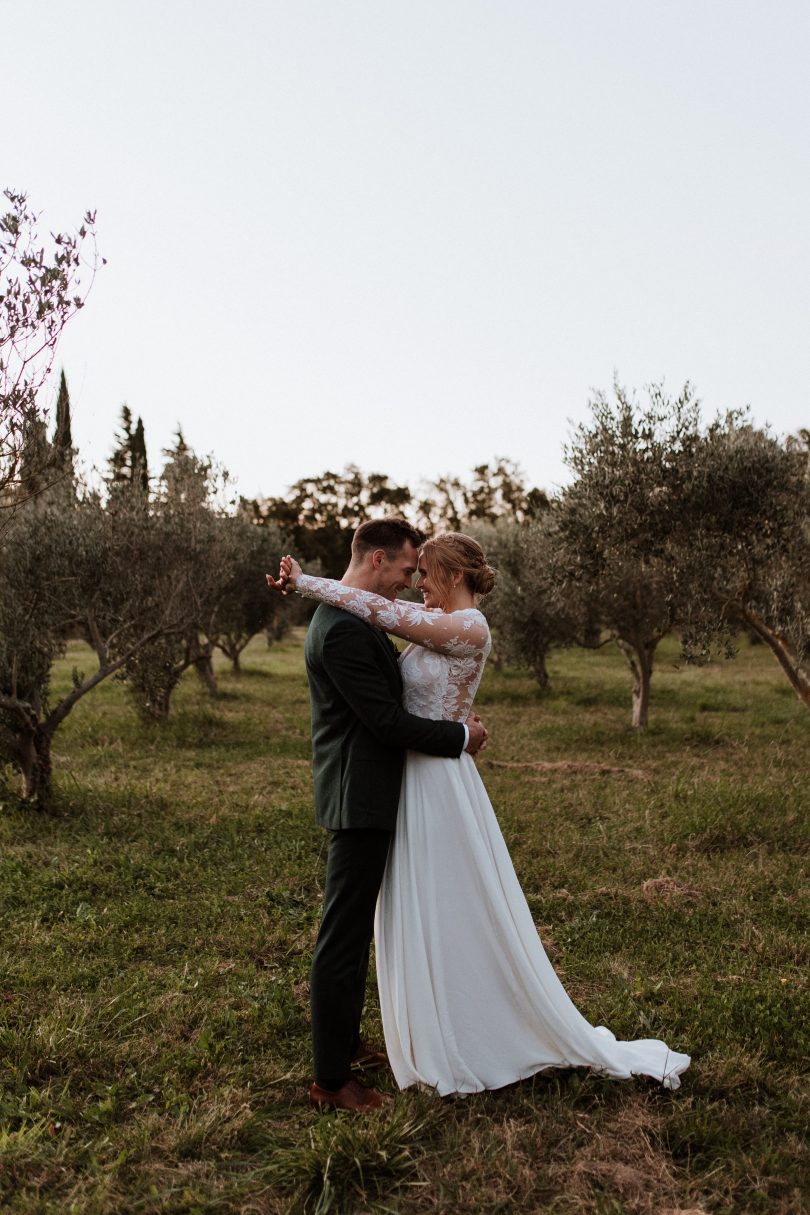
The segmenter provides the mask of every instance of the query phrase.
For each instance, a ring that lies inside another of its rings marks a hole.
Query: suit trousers
[[[322,1087],[336,1091],[350,1076],[351,1058],[358,1046],[376,904],[392,836],[392,831],[361,828],[347,828],[332,832],[329,844],[322,919],[314,953],[311,976],[311,997],[314,1079]]]

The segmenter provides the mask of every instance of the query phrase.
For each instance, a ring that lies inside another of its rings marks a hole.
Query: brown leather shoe
[[[341,1109],[357,1112],[371,1112],[379,1109],[390,1102],[391,1098],[375,1090],[364,1086],[358,1081],[351,1078],[337,1091],[325,1090],[315,1083],[311,1085],[309,1095],[310,1103],[317,1108],[328,1108]]]
[[[352,1069],[358,1071],[367,1071],[376,1070],[388,1066],[388,1059],[384,1052],[376,1050],[367,1043],[361,1039],[351,1061]]]

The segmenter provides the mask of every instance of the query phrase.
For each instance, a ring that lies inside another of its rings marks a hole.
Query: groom
[[[395,648],[383,631],[332,605],[320,604],[313,617],[304,646],[311,701],[315,810],[317,822],[330,831],[322,920],[314,954],[311,977],[311,996],[314,1078],[309,1097],[313,1105],[360,1111],[378,1109],[387,1098],[353,1078],[351,1069],[383,1065],[386,1058],[361,1041],[360,1028],[376,903],[395,824],[406,749],[457,759],[465,749],[475,754],[487,736],[479,719],[471,716],[468,722],[432,721],[408,713],[401,706],[402,686]],[[351,560],[342,583],[395,599],[400,590],[410,589],[423,537],[403,519],[394,517],[364,522],[353,536]]]

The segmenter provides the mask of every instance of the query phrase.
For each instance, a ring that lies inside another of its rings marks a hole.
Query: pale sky
[[[280,493],[294,480],[351,462],[409,484],[507,455],[522,464],[529,482],[550,489],[566,480],[561,454],[571,423],[585,419],[590,389],[664,379],[674,395],[687,377],[695,384],[707,414],[743,405],[782,434],[810,424],[810,2],[804,0],[260,0],[0,0],[5,116],[0,139],[0,185],[25,190],[50,229],[73,226],[86,208],[97,208],[100,249],[109,261],[59,350],[72,395],[75,437],[86,464],[106,461],[123,401],[143,417],[153,469],[179,420],[191,445],[225,463],[245,495]]]

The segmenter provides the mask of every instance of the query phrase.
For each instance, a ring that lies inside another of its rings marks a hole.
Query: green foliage
[[[228,514],[222,499],[228,481],[210,459],[201,459],[189,448],[179,430],[174,448],[164,453],[167,457],[149,512],[165,541],[161,552],[152,556],[173,572],[176,628],[164,632],[131,656],[121,672],[139,714],[146,720],[165,721],[169,713],[171,697],[184,671],[193,665],[213,696],[218,693],[211,660],[216,647],[223,649],[238,670],[239,656],[251,637],[262,630],[281,636],[285,625],[280,597],[268,590],[264,574],[277,569],[282,551],[282,538],[274,526],[256,527],[241,514]]]
[[[688,653],[700,657],[715,636],[725,636],[741,626],[750,630],[772,649],[800,700],[810,709],[810,468],[806,453],[795,442],[784,445],[769,433],[752,427],[745,419],[732,416],[711,425],[692,462],[688,492],[694,522],[680,538],[679,555],[692,594],[683,621]]]
[[[243,511],[259,523],[269,523],[290,537],[292,547],[306,562],[319,561],[327,576],[340,577],[350,560],[352,534],[363,520],[373,515],[400,514],[411,499],[410,489],[392,484],[387,475],[376,473],[365,474],[355,465],[347,465],[342,474],[328,471],[317,477],[303,478],[292,485],[285,497],[243,504]]]
[[[215,499],[221,488],[221,477],[212,460],[199,457],[190,449],[178,429],[175,446],[164,453],[166,460],[153,500],[142,499],[161,545],[148,557],[147,571],[158,564],[171,575],[174,599],[173,628],[161,632],[128,658],[119,675],[127,684],[137,711],[147,720],[163,721],[168,716],[171,696],[184,670],[193,663],[210,664],[211,647],[200,642],[200,632],[205,632],[224,584],[231,576],[231,557],[225,534],[225,523],[216,508]],[[126,498],[140,495],[141,482],[125,479]],[[112,483],[111,504],[121,494]]]
[[[576,478],[562,493],[556,513],[556,547],[567,603],[587,622],[607,631],[625,656],[633,676],[633,725],[647,726],[652,672],[656,647],[678,621],[691,593],[682,562],[672,546],[673,514],[687,531],[696,520],[682,491],[700,441],[700,413],[688,382],[677,399],[669,399],[660,385],[649,388],[649,402],[643,407],[616,381],[613,402],[601,391],[591,399],[592,422],[579,427],[565,456]]]
[[[520,523],[536,518],[547,510],[549,503],[547,496],[538,489],[526,490],[522,471],[517,463],[501,456],[493,465],[483,464],[472,469],[472,481],[463,491],[463,511],[459,523],[477,522],[492,523],[499,519],[510,520]]]
[[[171,697],[189,663],[186,659],[187,647],[180,633],[173,633],[157,637],[134,653],[118,673],[118,678],[126,684],[136,711],[143,720],[161,722],[166,720],[169,714]]]
[[[298,557],[310,563],[318,562],[327,576],[340,577],[349,563],[352,533],[365,519],[387,515],[404,515],[426,534],[484,524],[503,518],[523,522],[539,516],[548,507],[548,500],[542,490],[526,490],[519,465],[505,458],[498,458],[493,465],[483,464],[473,469],[469,484],[449,475],[419,486],[418,492],[393,484],[388,476],[378,473],[364,474],[356,465],[348,465],[341,474],[330,472],[296,482],[285,497],[242,503],[244,514],[258,523],[274,523],[289,539]]]
[[[422,486],[416,504],[418,525],[428,534],[448,530],[467,530],[502,520],[523,523],[539,516],[548,508],[549,500],[543,492],[537,489],[526,490],[522,471],[516,462],[499,456],[492,464],[482,464],[473,468],[470,480],[466,482],[448,474]]]
[[[235,670],[239,670],[241,654],[250,640],[260,632],[264,632],[269,645],[282,638],[289,627],[293,604],[284,601],[279,593],[269,590],[265,578],[266,573],[276,573],[281,557],[290,547],[286,539],[272,524],[258,527],[241,514],[224,520],[227,548],[232,561],[230,579],[223,587],[211,624],[211,634],[217,647],[230,658]]]
[[[125,403],[121,411],[120,431],[116,436],[116,443],[109,462],[109,480],[111,489],[131,486],[144,498],[149,494],[149,478],[144,426],[140,415],[134,427],[131,410]]]
[[[783,443],[734,412],[704,428],[690,384],[673,400],[658,386],[651,386],[644,406],[616,382],[613,400],[598,392],[591,401],[592,419],[578,428],[566,455],[575,479],[541,515],[519,528],[504,521],[481,537],[501,567],[500,585],[486,606],[504,656],[532,667],[543,687],[546,682],[546,656],[551,645],[573,641],[592,646],[605,636],[614,640],[627,661],[633,677],[633,725],[647,726],[654,656],[662,638],[675,628],[681,637],[683,658],[700,663],[719,652],[731,655],[740,628],[769,646],[803,705],[810,710],[810,467],[802,435]]]
[[[82,697],[128,662],[143,647],[159,637],[171,636],[187,626],[190,600],[195,604],[189,564],[195,556],[192,528],[183,525],[183,514],[151,511],[138,486],[111,493],[106,504],[93,494],[61,510],[46,495],[28,503],[14,515],[0,561],[0,617],[6,625],[0,645],[0,721],[5,755],[18,765],[29,797],[39,803],[47,799],[50,780],[50,749],[53,735]],[[68,637],[82,636],[96,653],[97,669],[55,701],[49,700],[50,665]]]
[[[54,462],[57,469],[71,481],[74,477],[74,465],[75,451],[73,447],[70,397],[64,370],[60,374],[60,381],[56,406],[55,426],[53,440]]]
[[[506,517],[488,526],[477,525],[472,531],[487,552],[488,560],[498,569],[495,589],[484,601],[483,608],[494,633],[498,661],[530,667],[542,689],[549,687],[548,656],[553,647],[571,644],[585,633],[566,592],[566,586],[556,570],[559,549],[556,541],[555,512],[550,508],[535,520],[520,524]]]
[[[4,696],[29,703],[35,712],[42,712],[47,706],[51,664],[64,645],[63,623],[65,618],[57,589],[69,575],[70,540],[76,538],[70,519],[51,509],[16,514],[6,534],[0,567],[0,689]],[[3,710],[6,744],[16,725],[16,716],[10,708]]]

